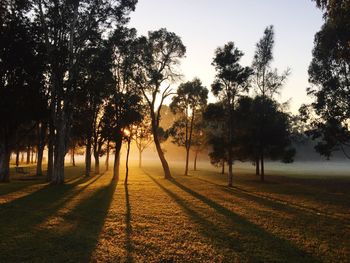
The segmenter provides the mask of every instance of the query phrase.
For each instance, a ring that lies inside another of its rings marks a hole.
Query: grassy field
[[[350,262],[350,178],[306,178],[275,174],[267,178],[268,182],[261,184],[254,175],[239,170],[235,178],[235,187],[229,188],[225,187],[226,177],[212,170],[193,172],[188,176],[182,176],[183,169],[177,166],[173,168],[174,180],[163,180],[161,168],[149,165],[142,169],[131,167],[129,186],[125,187],[122,181],[118,183],[112,181],[110,172],[88,178],[83,177],[83,167],[66,167],[67,181],[66,185],[57,187],[47,185],[42,178],[29,180],[19,177],[10,183],[0,185],[0,262]]]

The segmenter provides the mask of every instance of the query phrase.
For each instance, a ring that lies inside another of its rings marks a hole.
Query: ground
[[[142,169],[132,166],[128,185],[124,187],[123,178],[118,182],[111,181],[111,172],[84,178],[82,167],[66,167],[67,183],[63,186],[48,186],[42,178],[37,179],[27,176],[21,176],[10,183],[0,185],[0,262],[350,262],[350,181],[348,177],[333,178],[321,177],[307,178],[272,174],[266,183],[261,184],[256,176],[241,170],[236,170],[234,188],[227,188],[224,176],[212,169],[191,172],[189,176],[183,176],[183,167],[173,166],[174,180],[166,180],[162,178],[162,172],[159,166],[147,165]]]

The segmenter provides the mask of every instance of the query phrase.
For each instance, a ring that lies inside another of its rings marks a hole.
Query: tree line
[[[231,41],[215,50],[212,64],[217,72],[210,91],[217,98],[217,103],[207,103],[209,91],[198,78],[180,84],[175,92],[171,85],[180,80],[179,61],[185,56],[186,48],[179,36],[163,28],[150,32],[145,36],[139,36],[134,28],[128,27],[129,15],[136,8],[137,0],[100,1],[82,0],[33,0],[29,1],[5,0],[0,5],[0,106],[0,181],[5,182],[10,180],[10,155],[15,152],[18,166],[20,152],[36,150],[37,175],[43,175],[42,164],[44,148],[48,149],[47,181],[53,184],[64,184],[64,158],[68,152],[73,156],[78,149],[85,148],[85,175],[90,177],[93,157],[95,175],[100,173],[100,157],[106,155],[106,170],[108,170],[110,153],[114,152],[113,178],[119,180],[120,154],[123,142],[127,145],[126,182],[128,173],[128,158],[132,139],[139,150],[139,166],[141,166],[142,152],[153,142],[162,165],[165,178],[171,178],[171,172],[161,143],[168,138],[186,150],[185,175],[189,174],[189,153],[194,152],[196,163],[198,152],[208,148],[211,162],[224,170],[228,165],[228,185],[233,186],[233,163],[237,160],[255,163],[256,173],[264,182],[265,174],[265,160],[270,159],[291,162],[296,154],[292,144],[297,118],[302,124],[302,132],[318,140],[316,148],[321,154],[330,156],[331,152],[340,148],[346,154],[346,145],[350,138],[347,126],[348,121],[349,53],[349,1],[337,2],[317,1],[317,5],[324,10],[325,24],[315,38],[314,57],[309,69],[310,81],[315,87],[309,90],[310,95],[316,97],[315,103],[301,106],[299,118],[288,113],[284,104],[279,103],[276,98],[290,74],[289,68],[282,73],[273,67],[274,27],[269,25],[258,42],[251,66],[244,66],[239,63],[244,53]],[[177,118],[169,129],[164,130],[160,125],[165,99],[172,97],[170,108]]]

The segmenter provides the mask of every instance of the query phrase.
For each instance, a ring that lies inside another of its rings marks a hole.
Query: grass
[[[268,177],[268,182],[261,184],[255,176],[241,171],[235,177],[235,185],[232,189],[225,186],[226,177],[212,170],[193,172],[188,176],[182,176],[183,168],[177,166],[173,167],[174,180],[163,180],[161,168],[152,164],[141,169],[132,166],[128,185],[112,182],[110,172],[88,178],[83,177],[83,167],[66,167],[67,185],[56,187],[47,185],[43,179],[32,181],[14,180],[9,184],[0,184],[0,262],[184,262],[349,262],[350,254],[350,178],[308,178],[275,175]]]

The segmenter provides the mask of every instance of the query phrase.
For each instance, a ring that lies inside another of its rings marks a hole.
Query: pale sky
[[[145,35],[149,31],[155,30],[164,27],[180,36],[187,49],[186,56],[182,61],[181,66],[184,81],[191,80],[195,77],[200,78],[205,86],[210,90],[210,86],[214,79],[215,71],[211,64],[215,50],[218,46],[222,46],[229,41],[233,41],[245,54],[242,60],[242,65],[251,65],[257,41],[262,37],[265,26],[274,25],[275,31],[275,37],[274,60],[272,66],[277,68],[281,72],[287,68],[291,67],[291,74],[278,99],[281,103],[291,99],[291,111],[295,113],[301,104],[310,101],[306,94],[306,89],[309,85],[307,70],[312,57],[312,53],[314,35],[320,28],[323,22],[321,11],[315,7],[315,3],[310,0],[172,0],[139,0],[135,12],[131,14],[130,26],[135,27],[141,35]],[[214,101],[213,96],[209,101]]]

